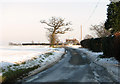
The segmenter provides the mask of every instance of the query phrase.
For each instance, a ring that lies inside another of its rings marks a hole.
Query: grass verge
[[[14,81],[18,78],[21,78],[23,76],[27,76],[27,73],[33,70],[39,68],[37,67],[41,67],[39,65],[37,66],[35,66],[31,68],[25,69],[16,69],[15,71],[11,70],[6,71],[8,72],[3,73],[2,78],[2,84],[9,82],[16,82]]]
[[[12,65],[8,66],[8,71],[4,72],[4,69],[1,71],[5,73],[2,74],[2,76],[0,76],[0,83],[2,83],[2,84],[7,84],[11,82],[13,83],[15,83],[17,79],[19,78],[19,79],[22,79],[24,77],[27,76],[29,72],[34,70],[40,67],[40,65],[36,65],[32,67],[29,67],[29,68],[21,68],[21,69],[18,69],[17,68],[15,70],[12,70],[10,69],[11,66]],[[53,53],[51,52],[45,53],[44,56],[45,58],[49,57],[50,55],[53,55]],[[13,66],[20,66],[20,64],[14,64]],[[27,62],[21,63],[21,64],[25,64]],[[39,60],[39,61],[44,62],[42,60]],[[37,58],[34,59],[33,60],[36,60]],[[41,57],[41,56],[40,56]],[[41,58],[42,59],[42,58]],[[43,59],[44,60],[44,59]],[[32,61],[32,60],[31,60]]]

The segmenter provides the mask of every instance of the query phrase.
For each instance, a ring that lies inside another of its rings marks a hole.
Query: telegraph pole
[[[81,41],[82,39],[82,24],[81,26]]]

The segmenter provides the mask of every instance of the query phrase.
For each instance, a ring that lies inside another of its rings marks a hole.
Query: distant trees
[[[113,33],[119,31],[120,31],[120,1],[118,2],[114,3],[116,2],[112,2],[108,5],[107,14],[107,19],[105,23],[105,27],[108,31],[108,29],[112,29],[111,33],[112,32]]]
[[[90,30],[94,31],[98,38],[99,37],[105,37],[110,35],[111,34],[109,30],[108,32],[105,28],[104,23],[101,23],[97,25],[91,25],[91,26]]]
[[[71,30],[70,25],[72,24],[69,22],[65,22],[65,19],[58,17],[51,17],[48,21],[42,20],[40,22],[45,24],[49,27],[44,29],[47,29],[49,32],[48,37],[51,45],[49,46],[54,47],[54,45],[57,41],[58,40],[57,35],[58,34],[65,34],[66,32]]]
[[[89,39],[94,38],[90,35],[88,34],[83,38],[85,39]]]

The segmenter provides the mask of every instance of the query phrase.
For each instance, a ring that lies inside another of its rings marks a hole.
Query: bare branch
[[[43,20],[39,22],[44,23],[47,25],[51,27],[53,27],[55,26],[51,24],[46,22],[47,21]]]
[[[53,17],[48,20],[50,21],[46,21],[44,20],[40,21],[40,22],[45,24],[51,28],[45,28],[51,33],[51,37],[49,37],[51,40],[51,44],[54,44],[56,39],[55,40],[55,35],[58,34],[65,34],[67,30],[68,31],[71,31],[71,28],[68,26],[71,25],[71,22],[65,22],[67,23],[63,22],[66,21],[62,18]]]
[[[54,34],[65,34],[65,31],[58,31]]]
[[[104,23],[101,23],[97,25],[91,25],[91,26],[90,30],[94,31],[96,33],[97,37],[103,37],[111,35],[110,34],[110,32],[105,29]]]
[[[44,28],[46,29],[50,32],[53,32],[55,30],[52,28]]]

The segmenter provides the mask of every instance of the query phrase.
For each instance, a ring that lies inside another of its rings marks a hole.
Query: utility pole
[[[82,24],[81,26],[81,41],[82,39]]]

